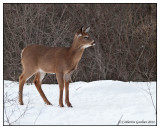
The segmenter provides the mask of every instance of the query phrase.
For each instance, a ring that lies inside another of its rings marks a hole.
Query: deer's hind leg
[[[26,73],[25,69],[19,77],[19,101],[20,105],[21,105],[25,104],[23,102],[23,91],[24,83],[35,73],[31,71],[27,71]]]
[[[39,93],[44,101],[47,105],[52,105],[48,100],[45,95],[41,87],[41,84],[44,77],[46,73],[42,72],[37,72],[39,73],[36,73],[34,80],[35,81],[33,81]]]

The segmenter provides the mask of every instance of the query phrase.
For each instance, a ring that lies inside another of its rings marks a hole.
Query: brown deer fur
[[[46,104],[51,105],[51,104],[46,97],[41,87],[41,83],[46,72],[47,73],[55,73],[59,86],[60,95],[59,98],[59,106],[61,107],[65,106],[63,104],[63,90],[65,85],[65,103],[66,103],[68,107],[73,107],[72,106],[69,100],[69,88],[70,74],[76,69],[79,62],[81,58],[85,48],[95,45],[93,40],[89,38],[88,34],[89,28],[86,29],[82,28],[75,34],[72,46],[67,48],[65,47],[58,48],[54,47],[50,47],[39,45],[32,45],[28,46],[22,50],[21,58],[21,62],[23,67],[23,71],[19,78],[19,101],[20,105],[23,105],[23,88],[24,84],[31,76],[35,74],[34,83],[39,93],[43,99]]]

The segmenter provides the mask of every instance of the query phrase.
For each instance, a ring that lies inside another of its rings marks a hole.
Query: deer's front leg
[[[59,105],[60,107],[64,107],[63,102],[63,93],[64,85],[63,74],[61,73],[60,73],[56,74],[56,75],[59,86],[59,95],[60,93],[59,98]]]
[[[65,103],[66,103],[68,107],[72,107],[72,106],[69,100],[69,79],[68,82],[66,79],[65,81]]]

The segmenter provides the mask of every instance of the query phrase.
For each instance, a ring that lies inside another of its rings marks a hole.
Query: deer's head
[[[95,44],[94,40],[92,40],[88,34],[88,33],[90,29],[90,27],[86,28],[86,30],[83,26],[80,30],[79,29],[75,35],[74,39],[76,42],[75,41],[76,45],[77,46],[81,48],[86,48],[92,46],[96,45]]]

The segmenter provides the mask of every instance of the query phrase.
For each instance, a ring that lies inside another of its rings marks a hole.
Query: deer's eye
[[[88,36],[85,36],[84,39],[88,39]]]

